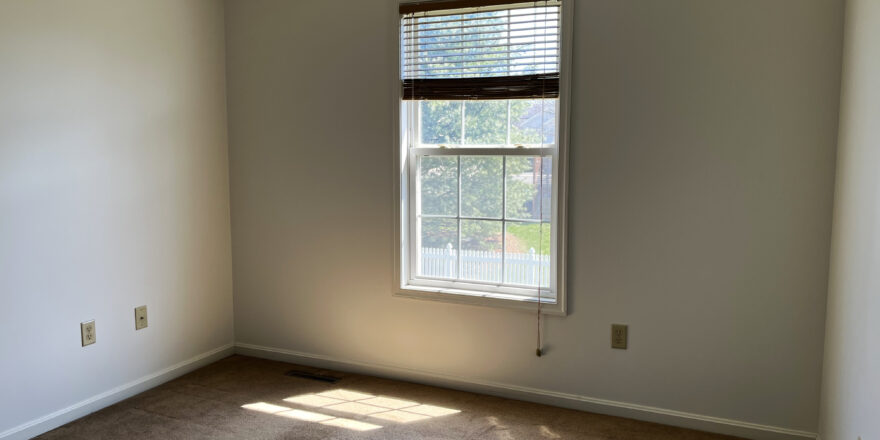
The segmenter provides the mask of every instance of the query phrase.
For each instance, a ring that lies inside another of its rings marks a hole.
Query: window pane
[[[556,99],[534,100],[511,100],[511,143],[516,144],[556,144]]]
[[[502,257],[502,221],[473,220],[461,220],[462,231],[461,236],[461,279],[496,283],[501,281]]]
[[[421,142],[425,144],[460,144],[462,140],[462,101],[435,101],[423,101],[419,102],[420,108]]]
[[[425,156],[420,159],[420,191],[421,214],[434,215],[447,215],[456,216],[458,212],[458,158],[454,156]]]
[[[506,227],[505,242],[504,283],[532,286],[550,287],[551,238],[552,232],[550,223],[505,222]]]
[[[461,156],[461,216],[501,218],[502,214],[503,192],[503,158],[499,156]]]
[[[454,219],[436,218],[423,218],[420,222],[420,244],[419,275],[431,277],[453,278],[457,277],[458,220]]]
[[[549,221],[552,213],[551,199],[552,193],[552,159],[547,157],[506,156],[506,218],[516,219]]]
[[[465,106],[465,144],[507,144],[507,125],[508,121],[507,112],[507,100],[486,100],[484,101],[468,101]]]

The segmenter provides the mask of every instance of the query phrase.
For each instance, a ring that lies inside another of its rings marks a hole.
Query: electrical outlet
[[[612,324],[611,341],[611,347],[618,349],[627,349],[627,341],[628,326],[621,324]]]
[[[145,304],[144,306],[136,307],[135,310],[135,322],[136,330],[140,330],[148,326],[147,311],[147,307]]]
[[[82,347],[96,343],[96,339],[95,320],[84,322],[81,323],[81,333]]]

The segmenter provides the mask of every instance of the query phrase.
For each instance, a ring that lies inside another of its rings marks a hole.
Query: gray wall
[[[839,142],[830,282],[829,286],[821,419],[822,440],[880,439],[880,399],[880,346],[877,341],[880,334],[880,275],[880,167],[880,54],[880,3],[874,0],[848,0],[847,5]]]
[[[215,1],[181,0],[33,0],[0,2],[0,356],[0,433],[232,342],[232,298],[225,101],[223,4]],[[80,321],[97,320],[97,344],[80,347]],[[135,333],[133,308],[145,304],[149,306],[150,327]]]
[[[227,1],[227,6],[227,47],[236,339],[240,342],[364,362],[557,391],[814,432],[817,428],[839,90],[843,1],[819,0],[730,1],[712,0],[580,0],[576,1],[572,107],[569,254],[570,315],[546,322],[547,357],[534,357],[535,319],[533,314],[392,297],[392,89],[396,72],[394,1]],[[630,324],[630,349],[619,351],[609,349],[609,326],[613,321]]]

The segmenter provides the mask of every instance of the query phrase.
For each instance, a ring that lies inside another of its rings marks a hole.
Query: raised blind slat
[[[435,76],[427,77],[425,78],[444,78],[449,79],[448,76],[454,74],[463,74],[474,75],[478,74],[482,77],[499,77],[498,73],[502,70],[497,68],[493,70],[483,70],[483,68],[460,68],[453,70],[446,70],[441,73],[436,74]],[[512,77],[521,76],[526,76],[524,75],[511,75]]]
[[[408,14],[418,14],[424,16],[442,16],[460,12],[460,10],[478,10],[483,11],[505,9],[513,9],[533,7],[538,2],[542,5],[553,4],[558,4],[560,0],[551,0],[536,2],[534,1],[521,1],[517,2],[509,0],[436,0],[414,1],[407,0],[400,4],[399,9],[401,15]]]
[[[519,51],[524,49],[516,46],[533,46],[543,44],[559,43],[555,35],[548,35],[551,39],[538,40],[542,36],[520,37],[513,36],[509,38],[503,38],[496,37],[466,40],[464,40],[464,43],[487,41],[495,41],[504,40],[503,43],[478,46],[464,46],[463,48],[469,50],[477,49],[485,47],[500,47],[507,48],[513,51]],[[439,50],[450,51],[455,50],[461,53],[462,46],[461,41],[457,42],[437,42],[422,44],[405,44],[406,50],[404,54],[407,59],[414,59],[420,57],[422,52],[429,52],[433,50]],[[458,47],[442,48],[437,49],[435,48],[429,49],[429,47],[441,44],[454,46]],[[524,41],[512,41],[514,40],[526,40]]]
[[[499,29],[495,28],[490,31],[466,32],[459,30],[442,31],[438,34],[429,34],[425,32],[416,32],[409,36],[404,36],[404,47],[428,47],[432,45],[455,43],[461,44],[475,41],[502,40],[511,45],[524,43],[515,43],[508,40],[522,40],[526,43],[534,41],[539,42],[551,38],[558,38],[558,26],[535,26],[524,29]]]
[[[512,28],[498,29],[499,25],[493,25],[491,29],[478,30],[470,29],[456,29],[443,31],[433,29],[426,31],[421,31],[413,32],[411,37],[407,35],[403,36],[408,42],[408,46],[412,47],[423,45],[420,41],[431,39],[435,42],[439,41],[451,43],[458,42],[468,42],[480,38],[484,38],[504,39],[511,38],[531,38],[550,37],[558,35],[558,26],[535,26],[527,28]],[[462,38],[472,36],[476,38]]]
[[[404,32],[405,38],[417,33],[435,32],[466,29],[471,30],[478,30],[482,28],[499,26],[499,23],[469,24],[463,26],[463,21],[459,21],[459,24],[450,26],[442,27],[434,26],[437,22],[428,23],[404,25]],[[540,19],[535,16],[535,19],[526,21],[516,21],[511,19],[503,24],[512,26],[517,25],[511,29],[524,30],[531,29],[535,27],[540,29],[541,27],[550,28],[554,27],[558,22],[558,17]],[[473,21],[487,21],[485,20],[470,20]]]
[[[456,23],[452,28],[460,28],[462,23],[469,22],[476,22],[485,21],[485,19],[461,18],[456,19],[432,21],[423,21],[417,22],[413,21],[402,24],[406,33],[414,30],[413,28],[421,29],[425,27],[435,26],[441,24]],[[512,24],[517,24],[537,22],[548,22],[558,21],[558,14],[552,13],[540,13],[542,14],[516,15],[510,14],[510,19]]]
[[[530,67],[534,65],[544,65],[553,68],[558,62],[555,56],[526,56],[522,57],[492,58],[487,60],[492,61],[505,61],[504,63],[488,64],[484,61],[448,61],[425,64],[414,66],[407,66],[406,72],[410,73],[429,72],[437,72],[447,70],[476,69],[484,68],[489,69],[500,67],[507,67],[516,68],[518,72],[520,67]],[[455,66],[448,66],[453,63]]]
[[[503,55],[501,59],[506,59],[510,54],[514,54],[519,53],[519,51],[504,50],[500,51],[486,51],[486,55],[487,59],[500,59],[498,57],[490,58],[490,56],[495,55]],[[433,58],[438,59],[456,57],[463,57],[463,55],[459,53],[449,53],[437,52],[430,55]],[[555,51],[556,47],[548,47],[546,48],[535,49],[538,50],[549,50],[553,49]],[[544,55],[534,57],[529,58],[544,58]],[[556,55],[553,55],[552,58],[556,58]],[[551,58],[551,56],[547,56],[546,58]],[[501,47],[506,49],[506,47],[498,46]],[[488,47],[494,47],[493,45]]]

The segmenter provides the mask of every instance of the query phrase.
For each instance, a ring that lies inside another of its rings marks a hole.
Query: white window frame
[[[567,0],[561,4],[560,67],[559,92],[557,107],[557,120],[556,147],[542,148],[536,145],[523,148],[503,148],[499,146],[484,146],[472,148],[408,148],[405,127],[418,122],[403,120],[417,114],[417,101],[402,101],[399,71],[394,77],[393,111],[395,123],[393,149],[394,168],[397,174],[394,180],[393,294],[399,297],[535,311],[538,301],[534,296],[536,288],[519,288],[475,281],[432,280],[423,277],[416,279],[413,274],[418,256],[417,241],[411,236],[416,220],[415,195],[411,188],[415,188],[418,169],[417,159],[422,152],[431,155],[463,155],[548,156],[552,157],[553,175],[552,209],[556,216],[551,219],[551,240],[554,250],[551,260],[551,274],[550,287],[539,290],[553,292],[552,296],[542,295],[541,313],[564,316],[567,312],[566,289],[566,251],[570,94],[573,0]],[[400,57],[399,30],[400,16],[395,5],[393,22],[398,30],[394,33],[393,50],[398,53],[397,66],[401,66]]]

